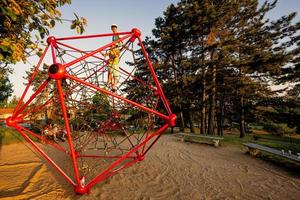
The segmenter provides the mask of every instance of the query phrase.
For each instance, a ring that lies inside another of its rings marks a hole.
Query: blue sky
[[[142,31],[143,37],[147,36],[151,36],[151,31],[154,27],[154,19],[163,15],[163,11],[172,3],[178,2],[178,0],[111,0],[107,1],[91,0],[86,1],[80,0],[72,0],[72,5],[67,5],[61,8],[62,18],[67,19],[74,19],[74,12],[80,16],[84,16],[88,21],[88,25],[85,34],[105,33],[110,32],[110,25],[115,22],[119,27],[119,31],[130,31],[133,27],[137,27]],[[30,69],[31,65],[29,64],[18,63],[14,68],[14,72],[10,77],[11,82],[14,84],[14,91],[13,95],[20,96],[24,88],[23,83],[26,81],[22,78],[25,74],[25,71]],[[295,11],[300,11],[300,4],[299,0],[279,0],[278,5],[274,10],[270,12],[269,17],[272,19],[276,19],[285,14]],[[66,22],[62,24],[57,24],[54,29],[50,30],[51,34],[58,37],[76,35],[75,31],[69,29],[70,23]],[[38,59],[36,58],[31,58],[29,63],[36,64]],[[297,21],[300,21],[300,15],[297,15]],[[264,2],[263,0],[259,2]]]

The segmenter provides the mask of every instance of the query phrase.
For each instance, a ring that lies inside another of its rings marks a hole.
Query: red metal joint
[[[65,68],[62,64],[58,63],[55,63],[51,65],[48,70],[48,74],[50,78],[58,80],[63,79],[65,76],[66,72]]]
[[[171,114],[170,116],[169,114],[169,125],[170,127],[174,127],[176,124],[176,118],[177,118],[175,114]]]
[[[52,45],[53,47],[58,48],[56,41],[57,41],[55,37],[53,36],[49,36],[47,39],[47,41],[48,45]]]
[[[84,185],[78,185],[74,187],[74,192],[77,194],[82,195],[88,193],[89,195],[90,191],[90,187],[88,187]]]
[[[76,151],[74,152],[75,154],[76,159],[78,157],[79,157],[80,152]]]
[[[160,94],[158,90],[156,89],[154,90],[153,91],[154,95],[156,96],[160,96]]]
[[[19,115],[16,117],[11,116],[6,118],[5,122],[7,126],[12,127],[16,127],[17,124],[23,122],[23,117],[22,119],[21,115]]]
[[[138,161],[140,162],[144,160],[145,159],[144,155],[138,155],[137,160]]]
[[[136,38],[141,36],[141,31],[139,29],[135,28],[133,28],[131,32],[133,33],[133,35],[130,39],[130,42],[134,42]]]

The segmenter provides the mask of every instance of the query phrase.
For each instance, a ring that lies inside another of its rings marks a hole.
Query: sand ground
[[[259,199],[281,199],[286,200],[291,199],[300,199],[300,177],[294,175],[265,161],[250,156],[245,154],[245,149],[240,149],[236,147],[227,147],[215,148],[210,146],[180,142],[173,136],[165,134],[151,150],[144,161],[126,169],[92,188],[91,194],[82,196],[73,194],[73,188],[55,171],[22,143],[3,146],[0,152],[0,199],[53,199],[57,200],[64,199],[107,199],[111,200],[115,199],[134,200],[182,199]]]

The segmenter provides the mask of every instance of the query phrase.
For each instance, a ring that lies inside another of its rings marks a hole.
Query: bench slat
[[[268,147],[253,143],[247,143],[243,145],[250,148],[252,148],[257,149],[262,151],[277,155],[283,157],[299,162],[300,162],[300,158],[299,158],[295,155],[290,155],[286,153],[284,154],[283,155],[281,151],[273,148]]]
[[[178,135],[183,136],[197,137],[200,138],[212,139],[213,141],[213,139],[218,140],[223,140],[223,138],[221,137],[210,136],[202,135],[191,134],[185,133],[178,133]]]

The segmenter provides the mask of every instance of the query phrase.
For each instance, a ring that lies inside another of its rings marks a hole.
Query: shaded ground
[[[102,183],[98,184],[93,188],[91,195],[79,196],[73,194],[73,188],[48,165],[22,143],[3,146],[0,155],[0,199],[117,199],[150,199],[244,199],[299,199],[300,193],[300,178],[290,173],[267,162],[245,155],[244,150],[236,147],[224,147],[216,149],[210,146],[186,143],[181,143],[174,136],[167,135],[162,137],[158,143],[149,153],[144,161],[125,170]]]

